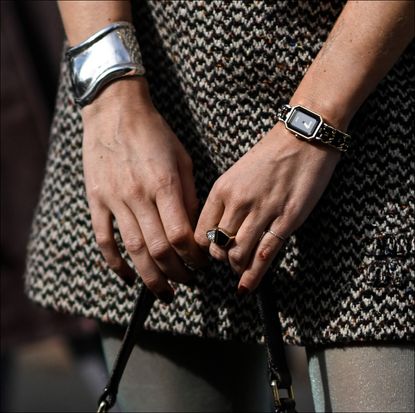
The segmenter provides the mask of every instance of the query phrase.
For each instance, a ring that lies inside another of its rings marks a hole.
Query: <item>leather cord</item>
[[[260,316],[262,320],[264,331],[264,335],[267,352],[269,381],[273,391],[275,408],[275,412],[280,413],[291,413],[295,412],[295,402],[292,387],[292,379],[285,355],[285,351],[278,308],[273,293],[271,278],[272,274],[268,272],[263,278],[257,292],[257,300]],[[280,390],[284,390],[287,394],[286,397],[281,397]]]
[[[127,328],[118,354],[108,382],[103,392],[98,401],[98,412],[106,412],[115,405],[116,399],[120,382],[127,363],[137,339],[152,306],[155,300],[155,297],[147,288],[144,284],[135,301],[134,310]]]
[[[264,333],[267,349],[269,378],[273,390],[276,413],[295,413],[295,403],[292,392],[291,386],[292,382],[285,356],[284,345],[281,332],[281,327],[278,315],[278,310],[273,299],[271,292],[271,283],[270,274],[266,274],[260,286],[257,296],[259,310],[264,327]],[[124,371],[130,355],[150,310],[156,298],[144,285],[137,297],[132,315],[108,382],[103,392],[98,401],[98,413],[108,412],[115,404],[119,385]],[[280,389],[285,389],[288,393],[288,397],[280,397]]]

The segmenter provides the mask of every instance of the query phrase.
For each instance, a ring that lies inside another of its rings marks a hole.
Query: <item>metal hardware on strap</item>
[[[277,411],[282,412],[292,412],[295,407],[295,401],[294,392],[292,386],[290,386],[287,388],[278,386],[277,380],[271,380],[271,386],[272,390]],[[286,390],[287,394],[285,398],[281,396],[281,390]]]
[[[275,413],[295,413],[295,402],[291,376],[286,359],[284,344],[282,336],[281,325],[278,314],[278,309],[273,296],[271,278],[272,274],[268,272],[264,277],[258,290],[257,298],[259,311],[264,327],[264,335],[267,351],[269,377],[269,381],[273,392],[275,409]],[[281,397],[280,392],[282,389],[287,391],[287,397]]]
[[[153,303],[154,303],[155,297],[145,285],[143,285],[140,292],[137,296],[133,313],[131,317],[112,371],[108,382],[103,392],[98,401],[98,412],[108,412],[115,404],[118,391],[118,387],[128,360],[136,341]]]
[[[263,279],[257,295],[259,312],[264,325],[264,332],[267,349],[270,382],[274,395],[275,413],[295,413],[295,406],[294,393],[291,384],[291,376],[285,358],[285,353],[277,307],[276,307],[274,298],[271,293],[272,289],[270,274],[269,272]],[[133,313],[124,336],[123,342],[116,360],[108,383],[98,401],[98,408],[97,413],[107,413],[114,405],[116,400],[119,384],[130,355],[138,335],[142,327],[156,297],[144,286],[137,297]],[[287,390],[287,397],[281,397],[280,390]]]
[[[106,401],[101,401],[97,410],[97,413],[106,413],[108,412],[108,408],[107,403]]]

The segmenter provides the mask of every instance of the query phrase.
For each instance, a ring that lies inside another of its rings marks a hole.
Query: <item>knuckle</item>
[[[198,245],[205,246],[209,245],[209,242],[207,238],[205,233],[200,231],[196,231],[194,237],[195,240]]]
[[[121,271],[123,267],[123,262],[122,258],[115,256],[111,255],[106,258],[109,267],[116,273],[122,272]]]
[[[260,261],[269,261],[273,256],[276,250],[275,247],[272,246],[270,242],[267,242],[262,245],[258,248],[257,255],[256,253],[257,257]]]
[[[248,212],[250,209],[250,202],[247,201],[244,197],[245,193],[233,193],[231,197],[230,196],[230,201],[229,203],[231,208],[235,211],[243,211]]]
[[[180,226],[177,227],[169,228],[167,236],[169,241],[171,245],[177,248],[181,248],[185,246],[189,241],[191,239],[191,235],[187,228]]]
[[[297,217],[293,214],[288,214],[288,213],[279,217],[278,222],[278,232],[281,233],[285,237],[292,233],[300,225]]]
[[[167,175],[161,175],[157,177],[156,178],[155,186],[156,190],[156,193],[160,191],[175,187],[176,186],[178,182],[178,178],[174,175],[170,175],[166,174]]]
[[[228,258],[228,257],[227,253],[216,246],[212,244],[211,244],[209,248],[210,255],[217,260],[226,262]]]
[[[126,185],[126,186],[124,190],[124,197],[127,199],[141,199],[143,196],[143,188],[140,186],[142,185],[134,184]]]
[[[212,190],[215,194],[221,195],[226,194],[229,192],[229,186],[223,178],[221,176],[214,184]]]
[[[100,185],[93,185],[87,187],[87,194],[89,199],[93,199],[92,200],[101,198],[102,190],[102,189]]]
[[[302,211],[301,210],[297,205],[288,205],[284,207],[282,214],[281,214],[283,219],[287,222],[293,223],[297,221],[300,216]]]
[[[168,243],[163,241],[157,241],[159,242],[154,242],[149,246],[149,250],[150,254],[154,259],[158,260],[162,260],[166,259],[170,252],[170,247]]]
[[[130,254],[135,254],[133,255],[140,253],[143,249],[145,245],[143,241],[143,240],[138,237],[128,237],[124,242],[125,247],[126,251]]]
[[[97,244],[101,250],[106,250],[113,246],[113,241],[111,237],[109,235],[100,233],[96,233],[95,237],[96,239]]]
[[[245,255],[241,249],[236,247],[234,248],[233,248],[228,252],[229,260],[235,265],[239,267],[242,266],[245,260]]]

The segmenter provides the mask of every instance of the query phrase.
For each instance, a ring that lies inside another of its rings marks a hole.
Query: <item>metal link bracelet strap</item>
[[[257,293],[258,307],[264,327],[264,332],[267,348],[269,378],[273,393],[276,413],[295,413],[295,403],[291,377],[287,364],[285,356],[284,344],[282,339],[281,328],[276,305],[272,295],[270,273],[264,277]],[[98,413],[108,412],[115,404],[119,386],[124,370],[134,346],[155,299],[153,295],[144,285],[137,297],[132,315],[108,382],[98,401]],[[286,391],[287,395],[283,397],[281,392]]]

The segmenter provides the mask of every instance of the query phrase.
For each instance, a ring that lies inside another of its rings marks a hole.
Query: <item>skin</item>
[[[164,301],[170,302],[174,293],[166,279],[185,283],[191,281],[191,274],[186,268],[183,261],[195,266],[206,259],[194,240],[193,233],[198,205],[192,174],[192,161],[175,135],[161,116],[150,103],[135,102],[134,109],[124,113],[123,109],[133,102],[137,83],[135,79],[117,85],[117,101],[121,105],[111,105],[113,96],[100,96],[100,104],[85,108],[82,113],[84,124],[83,155],[85,182],[93,226],[97,242],[110,267],[122,277],[132,279],[131,270],[121,257],[114,241],[111,224],[111,214],[116,218],[125,247],[146,285]],[[108,117],[107,105],[112,108]],[[127,91],[122,91],[123,86],[131,89]]]
[[[127,250],[145,283],[158,297],[168,302],[173,298],[173,290],[167,280],[187,282],[192,278],[183,261],[195,266],[204,264],[203,249],[219,260],[227,261],[240,276],[238,291],[242,294],[255,289],[282,245],[282,241],[268,233],[260,237],[267,228],[286,238],[303,224],[325,189],[340,158],[340,153],[335,149],[298,140],[279,123],[257,144],[220,177],[212,188],[195,227],[198,202],[194,186],[190,158],[172,131],[153,106],[145,78],[119,79],[107,86],[93,102],[82,110],[84,129],[83,157],[86,189],[96,239],[109,266],[127,281],[133,279],[133,272],[121,257],[114,240],[110,216],[115,217]],[[356,111],[392,66],[413,36],[413,3],[409,1],[348,1],[326,43],[304,77],[290,101],[292,105],[301,104],[318,113],[332,126],[345,130]],[[131,20],[129,2],[117,1],[94,2],[90,1],[60,1],[59,5],[69,43],[75,45],[113,21]],[[237,236],[228,250],[222,249],[206,240],[206,230],[218,225]]]

